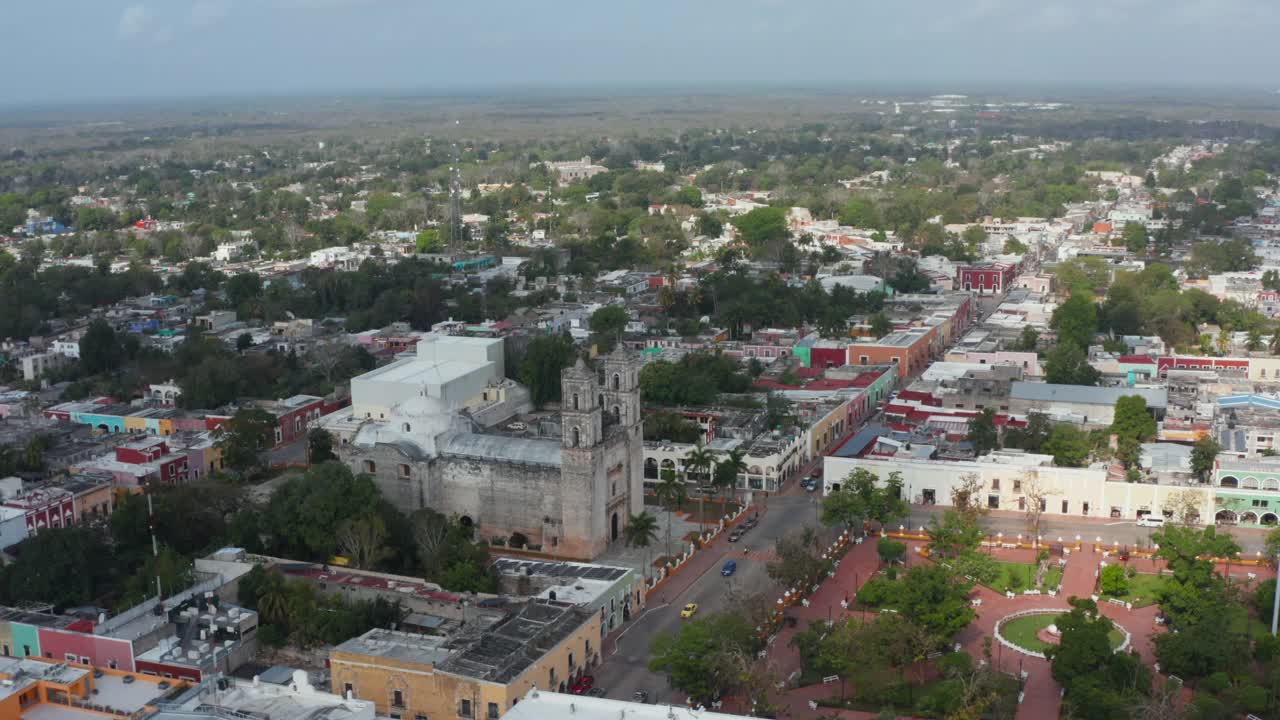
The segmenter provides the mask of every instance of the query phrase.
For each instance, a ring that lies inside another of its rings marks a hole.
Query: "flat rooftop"
[[[680,705],[641,704],[627,701],[533,690],[522,698],[502,716],[502,720],[712,720],[746,720],[746,716],[732,715],[708,711],[697,711]]]
[[[518,677],[543,656],[597,614],[580,609],[568,603],[538,599],[526,602],[522,607],[469,642],[466,647],[440,665],[440,669],[460,675],[490,682],[507,683]]]
[[[454,651],[448,647],[449,638],[439,636],[420,635],[383,629],[373,629],[358,637],[346,641],[333,648],[338,652],[397,660],[435,666],[447,660]]]

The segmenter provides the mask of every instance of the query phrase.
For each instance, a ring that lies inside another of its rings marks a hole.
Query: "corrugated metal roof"
[[[479,459],[556,466],[561,466],[561,444],[554,440],[530,438],[515,438],[507,436],[470,433],[451,433],[440,438],[437,445],[441,455],[449,455],[470,457]]]
[[[1168,396],[1167,390],[1163,388],[1116,388],[1025,382],[1015,382],[1011,384],[1010,398],[1021,400],[1082,404],[1113,405],[1122,397],[1136,395],[1143,397],[1151,408],[1167,408]]]

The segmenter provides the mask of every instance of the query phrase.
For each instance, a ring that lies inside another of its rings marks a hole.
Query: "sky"
[[[0,103],[21,105],[140,98],[334,94],[356,91],[445,91],[524,88],[647,88],[777,86],[856,88],[921,87],[959,91],[1015,85],[1025,88],[1145,86],[1280,86],[1273,73],[1280,60],[1280,5],[1271,0],[541,0],[5,0],[7,67],[0,80]]]

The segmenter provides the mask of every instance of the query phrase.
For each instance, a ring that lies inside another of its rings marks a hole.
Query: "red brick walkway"
[[[790,640],[813,620],[841,619],[853,614],[841,608],[841,600],[854,598],[857,589],[879,569],[874,536],[862,544],[851,547],[833,578],[829,578],[809,600],[809,607],[795,606],[786,613],[799,619],[796,628],[785,628],[777,637],[768,652],[769,667],[780,680],[788,680],[800,670],[800,658]],[[1069,609],[1067,597],[1089,597],[1094,594],[1097,572],[1104,557],[1086,545],[1082,552],[1069,554],[1059,595],[1016,595],[1012,598],[979,585],[971,596],[981,601],[975,621],[957,638],[963,649],[976,659],[981,658],[984,638],[994,636],[996,622],[1015,611],[1029,609]],[[1023,701],[1018,713],[1019,720],[1054,718],[1060,714],[1060,688],[1052,679],[1047,661],[1007,649],[994,641],[992,660],[997,669],[1010,673],[1028,672]],[[782,717],[799,718],[836,717],[852,720],[875,717],[875,713],[810,709],[809,702],[838,696],[841,688],[835,683],[827,685],[814,685],[775,694],[772,701],[782,709]],[[1100,611],[1130,633],[1132,646],[1147,663],[1154,663],[1152,636],[1164,630],[1154,622],[1159,608],[1152,606],[1133,610],[1103,602]],[[1232,565],[1230,574],[1234,581],[1252,583],[1276,576],[1272,569]],[[1003,561],[1034,562],[1035,552],[1028,549],[995,549],[992,554]],[[1163,569],[1163,562],[1137,557],[1129,563],[1140,572],[1157,572]],[[929,562],[916,555],[917,542],[910,542],[909,563]],[[1225,563],[1217,568],[1225,574]]]

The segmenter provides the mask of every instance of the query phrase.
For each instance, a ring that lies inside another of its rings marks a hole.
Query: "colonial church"
[[[504,376],[503,340],[430,335],[418,343],[415,354],[352,379],[352,406],[323,419],[323,425],[333,436],[338,457],[356,472],[373,476],[384,497],[408,513],[426,506],[475,526],[479,539],[507,538],[518,531],[547,553],[580,560],[594,559],[612,543],[621,541],[628,517],[643,510],[642,425],[638,379],[640,362],[621,348],[589,366],[581,360],[561,373],[562,400],[560,413],[532,412],[528,390]]]

